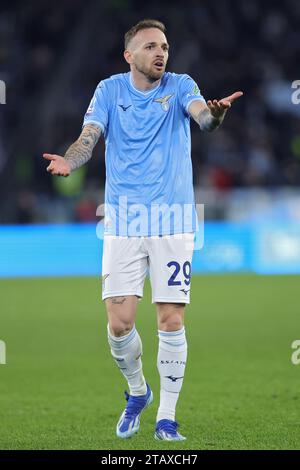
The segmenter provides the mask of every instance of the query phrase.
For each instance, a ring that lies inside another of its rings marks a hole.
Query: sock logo
[[[160,360],[160,363],[163,364],[173,364],[182,365],[186,365],[186,362],[185,361],[171,360]]]
[[[118,362],[123,362],[125,359],[124,358],[120,358],[113,356],[114,359]]]
[[[165,378],[167,378],[171,380],[172,382],[176,382],[177,380],[185,378],[183,376],[181,377],[175,377],[171,375],[169,376],[165,376]]]

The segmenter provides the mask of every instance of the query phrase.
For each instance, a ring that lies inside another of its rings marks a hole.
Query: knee
[[[113,303],[111,299],[106,299],[106,307],[108,320],[109,330],[112,335],[118,337],[124,336],[130,332],[134,326],[135,318],[135,307],[133,302],[129,299],[125,297],[122,297],[123,302],[117,304]],[[126,304],[123,303],[126,301]]]
[[[177,331],[183,328],[183,322],[181,318],[170,318],[165,321],[161,321],[159,326],[159,330],[168,332]]]
[[[125,322],[119,319],[113,318],[115,319],[110,319],[108,322],[109,326],[109,330],[112,335],[116,337],[119,337],[124,336],[129,333],[132,329],[134,325],[130,322]]]
[[[184,306],[179,304],[178,308],[174,308],[170,311],[167,307],[166,309],[163,308],[159,310],[158,322],[158,326],[159,330],[164,331],[177,331],[183,328],[183,324]]]

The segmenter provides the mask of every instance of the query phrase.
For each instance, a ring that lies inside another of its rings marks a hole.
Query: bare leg
[[[175,331],[179,330],[183,328],[184,320],[184,312],[185,304],[181,303],[166,303],[156,302],[157,310],[157,315],[158,329],[162,331]]]
[[[138,298],[133,295],[127,296],[113,297],[105,299],[106,308],[110,332],[117,337],[123,336],[129,333],[132,329],[134,325],[136,314]]]

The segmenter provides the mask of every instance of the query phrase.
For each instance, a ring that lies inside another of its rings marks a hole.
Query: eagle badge
[[[171,95],[167,95],[164,97],[155,99],[154,102],[160,103],[163,110],[163,111],[167,112],[168,111],[170,106],[169,101],[173,94],[169,94]]]

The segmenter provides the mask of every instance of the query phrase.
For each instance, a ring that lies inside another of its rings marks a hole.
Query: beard
[[[147,79],[149,83],[152,83],[160,79],[164,73],[165,71],[165,67],[162,68],[162,70],[156,70],[155,71],[154,66],[147,67],[140,64],[134,63],[136,70],[144,75]]]

